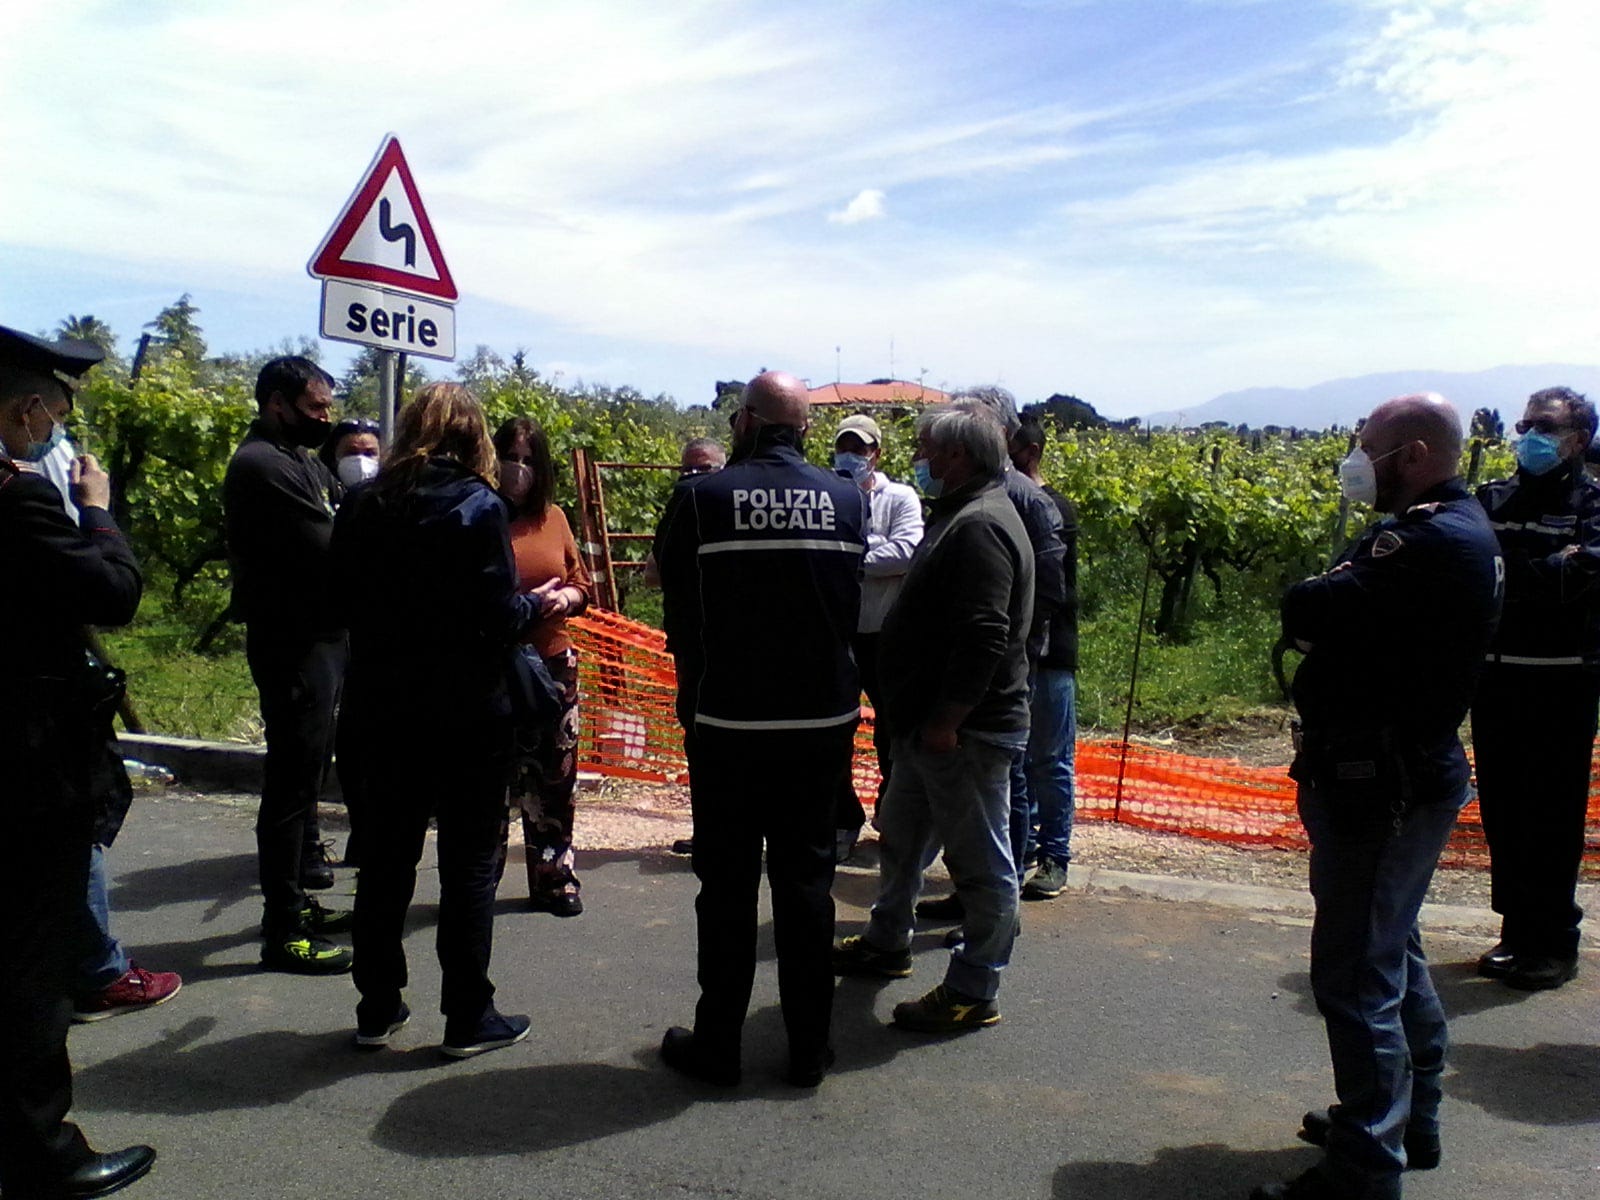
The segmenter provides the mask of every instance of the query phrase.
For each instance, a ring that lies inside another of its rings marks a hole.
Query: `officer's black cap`
[[[49,341],[0,325],[0,365],[50,374],[67,389],[69,395],[76,390],[85,372],[105,359],[105,351],[92,343],[65,338]]]

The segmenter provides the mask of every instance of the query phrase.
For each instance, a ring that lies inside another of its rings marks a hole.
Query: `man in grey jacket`
[[[1027,742],[1029,723],[1026,644],[1034,612],[1034,554],[1026,531],[1001,482],[1007,457],[1003,430],[987,413],[940,407],[926,411],[918,421],[918,481],[933,501],[931,521],[883,630],[878,668],[890,718],[895,769],[880,809],[880,889],[866,933],[844,938],[834,954],[836,972],[895,979],[910,976],[914,900],[940,843],[965,911],[963,937],[955,946],[943,984],[893,1010],[896,1025],[923,1032],[951,1033],[996,1023],[999,974],[1008,962],[1016,931],[1018,883],[1009,837],[1011,760]]]

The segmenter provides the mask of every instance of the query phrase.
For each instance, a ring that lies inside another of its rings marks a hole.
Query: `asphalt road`
[[[654,1055],[664,1028],[693,1016],[693,881],[686,860],[646,853],[587,854],[581,864],[587,913],[571,921],[523,912],[521,869],[507,870],[496,933],[495,972],[502,1010],[531,1014],[534,1032],[524,1044],[461,1063],[439,1056],[438,974],[431,941],[437,891],[430,850],[409,932],[412,1022],[384,1052],[351,1049],[355,992],[348,978],[305,979],[259,971],[251,812],[230,805],[142,796],[111,856],[113,928],[146,967],[182,971],[184,990],[162,1008],[75,1028],[76,1116],[98,1148],[148,1140],[161,1154],[153,1174],[126,1195],[330,1200],[340,1197],[983,1197],[1124,1200],[1242,1198],[1255,1182],[1292,1175],[1316,1160],[1293,1136],[1301,1111],[1332,1100],[1323,1033],[1308,993],[1305,919],[1202,903],[1078,894],[1025,908],[1025,931],[1001,992],[1002,1024],[949,1041],[907,1034],[884,1025],[890,1008],[942,978],[938,931],[920,935],[916,977],[880,987],[844,980],[836,1001],[837,1069],[815,1093],[788,1088],[768,925],[747,1034],[743,1087],[717,1092],[670,1074]],[[1600,954],[1587,949],[1580,979],[1553,993],[1522,995],[1471,974],[1482,940],[1442,934],[1428,940],[1455,1041],[1447,1087],[1442,1168],[1407,1178],[1408,1197],[1593,1199],[1600,1187]],[[875,873],[851,867],[839,875],[840,930],[853,930],[871,899]],[[342,871],[332,902],[348,902],[354,872]]]

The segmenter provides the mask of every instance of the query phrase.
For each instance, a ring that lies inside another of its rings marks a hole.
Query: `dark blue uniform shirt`
[[[680,720],[717,728],[748,731],[787,731],[836,727],[859,719],[860,682],[850,647],[859,620],[861,560],[865,550],[866,496],[852,480],[808,464],[784,428],[763,428],[754,453],[720,471],[684,480],[675,488],[657,532],[654,551],[662,579],[665,630],[678,667]]]
[[[1457,478],[1428,490],[1405,512],[1378,522],[1350,547],[1328,573],[1295,584],[1285,598],[1282,611],[1284,635],[1308,651],[1293,681],[1293,696],[1308,734],[1383,733],[1411,759],[1419,799],[1440,799],[1465,787],[1468,768],[1456,733],[1469,708],[1500,611],[1505,573],[1497,543],[1482,508]]]

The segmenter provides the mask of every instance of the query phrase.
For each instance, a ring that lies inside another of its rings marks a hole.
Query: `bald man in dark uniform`
[[[0,803],[0,1033],[0,1185],[7,1200],[99,1196],[122,1187],[148,1172],[156,1153],[145,1145],[97,1155],[66,1116],[71,1106],[71,1074],[66,1045],[75,969],[92,945],[93,922],[86,900],[97,798],[96,773],[109,768],[111,718],[120,695],[120,681],[87,654],[84,625],[123,625],[134,617],[143,585],[133,554],[108,514],[109,479],[90,455],[77,459],[69,473],[78,522],[67,517],[59,491],[34,467],[59,443],[79,378],[104,356],[98,348],[78,341],[47,342],[0,326],[0,629],[5,631],[6,686],[0,690],[0,759],[7,767]]]

